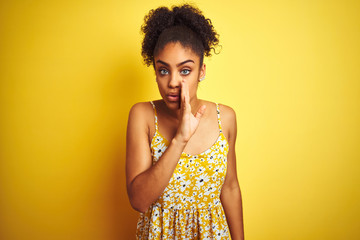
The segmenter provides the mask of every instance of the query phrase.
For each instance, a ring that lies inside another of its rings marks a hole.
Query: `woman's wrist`
[[[179,146],[183,148],[185,148],[186,145],[188,141],[181,137],[177,135],[171,140],[172,143]]]

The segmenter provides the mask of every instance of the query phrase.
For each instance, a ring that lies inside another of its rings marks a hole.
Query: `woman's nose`
[[[169,81],[169,87],[171,88],[175,88],[180,87],[181,81],[182,80],[181,76],[180,76],[177,74],[172,74]]]

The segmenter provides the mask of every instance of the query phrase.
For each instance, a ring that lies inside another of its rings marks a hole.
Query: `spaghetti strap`
[[[155,130],[158,131],[157,115],[156,108],[155,109],[155,104],[151,101],[149,102],[152,104],[154,111],[155,125]]]
[[[222,132],[221,122],[220,113],[219,104],[217,103],[216,102],[217,113],[218,123],[220,131],[221,134]]]

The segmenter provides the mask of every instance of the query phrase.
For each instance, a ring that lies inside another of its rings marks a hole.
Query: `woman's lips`
[[[175,94],[168,94],[167,97],[170,102],[178,102],[179,100],[179,95]]]

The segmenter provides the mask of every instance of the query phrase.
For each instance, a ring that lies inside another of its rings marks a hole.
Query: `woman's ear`
[[[201,67],[200,68],[199,78],[199,82],[205,79],[206,71],[206,64],[203,63]]]

